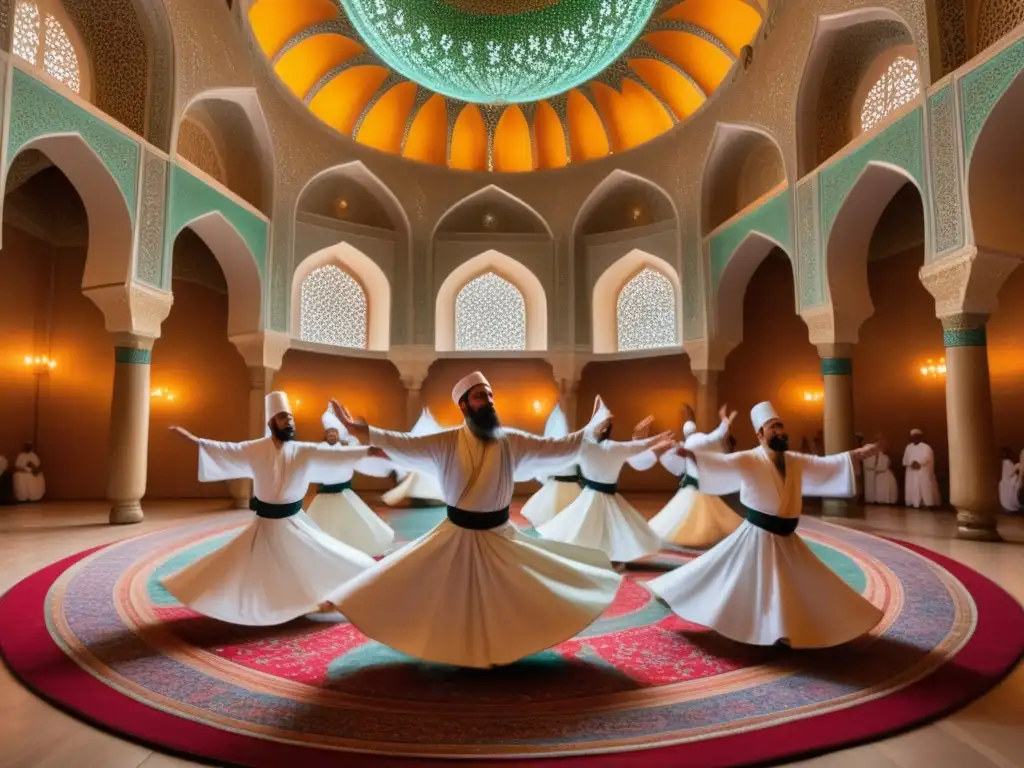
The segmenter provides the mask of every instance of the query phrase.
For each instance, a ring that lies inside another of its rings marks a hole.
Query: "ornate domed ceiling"
[[[761,25],[763,9],[755,0],[376,0],[256,0],[249,13],[252,31],[281,81],[323,122],[367,145],[419,161],[468,170],[523,171],[562,166],[620,152],[650,140],[696,112],[723,82],[745,46],[750,45]]]

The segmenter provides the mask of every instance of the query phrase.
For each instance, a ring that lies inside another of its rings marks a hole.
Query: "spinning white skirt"
[[[407,501],[415,500],[425,500],[438,501],[444,498],[444,493],[436,479],[429,475],[414,471],[408,473],[397,486],[381,496],[382,501],[390,506],[397,506]]]
[[[650,527],[664,541],[681,546],[696,548],[705,548],[717,544],[738,528],[744,520],[720,498],[701,493],[691,485],[680,489],[660,512],[648,522]]]
[[[613,562],[630,562],[658,552],[662,545],[661,540],[642,516],[621,495],[599,492],[591,488],[585,488],[576,500],[550,521],[535,530],[545,539],[603,551]]]
[[[621,579],[601,552],[536,540],[521,533],[511,524],[488,530],[467,530],[445,520],[421,538],[382,559],[375,568],[350,581],[336,603],[339,611],[366,636],[410,656],[437,663],[480,668],[508,664],[566,641],[595,621],[614,601]]]
[[[705,626],[728,638],[746,644],[767,646],[783,640],[792,648],[824,648],[836,646],[858,638],[873,629],[883,617],[883,612],[853,590],[818,558],[798,534],[780,537],[744,521],[736,531],[716,546],[693,561],[649,582],[648,587],[678,615],[687,621]]]
[[[374,556],[382,554],[390,548],[395,538],[395,531],[386,523],[351,489],[347,488],[339,492],[319,492],[309,507],[307,514],[323,531],[336,539],[369,555]]]
[[[163,585],[179,602],[204,615],[229,623],[252,626],[267,626],[281,624],[317,610],[325,601],[332,601],[347,581],[375,565],[372,557],[331,537],[322,531],[304,513],[281,519],[257,518],[223,546],[162,580]]]
[[[539,490],[530,497],[521,509],[521,515],[535,527],[542,525],[552,519],[576,500],[581,494],[579,483],[548,479]]]

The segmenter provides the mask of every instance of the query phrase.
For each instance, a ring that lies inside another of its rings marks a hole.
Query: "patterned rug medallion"
[[[299,758],[309,766],[336,764],[341,751],[362,753],[359,764],[382,761],[406,765],[418,758],[483,759],[578,757],[602,765],[732,766],[784,759],[884,736],[942,714],[980,695],[1009,671],[1024,649],[1024,613],[1011,597],[975,572],[930,552],[805,517],[799,530],[821,559],[886,613],[873,635],[843,648],[810,652],[744,647],[674,617],[646,591],[642,582],[697,555],[679,549],[630,569],[614,606],[585,632],[555,648],[502,669],[475,671],[418,662],[367,639],[344,620],[301,619],[277,628],[239,628],[197,615],[170,598],[159,578],[221,544],[249,519],[248,513],[230,513],[211,520],[160,531],[69,558],[27,578],[0,600],[0,647],[13,671],[39,694],[80,716],[127,736],[197,757],[246,766],[268,766]],[[441,510],[392,511],[387,515],[406,541],[441,520]]]

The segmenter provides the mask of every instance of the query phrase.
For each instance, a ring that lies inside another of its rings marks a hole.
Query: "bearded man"
[[[585,429],[555,440],[501,427],[491,387],[483,375],[476,371],[458,382],[451,396],[464,415],[463,426],[418,436],[359,425],[339,403],[331,403],[345,428],[362,441],[385,450],[395,463],[439,478],[447,507],[447,519],[409,545],[385,557],[375,567],[348,583],[337,602],[337,609],[365,635],[396,650],[427,661],[479,668],[508,664],[568,640],[597,619],[613,603],[621,578],[601,551],[529,538],[509,522],[509,510],[515,483],[556,470],[577,459],[584,439]]]

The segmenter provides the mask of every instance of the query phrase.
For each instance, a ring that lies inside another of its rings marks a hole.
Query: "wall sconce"
[[[824,395],[822,391],[805,391],[803,394],[803,401],[810,403],[815,403],[819,402],[823,400]]]
[[[41,379],[56,367],[56,361],[44,356],[34,356],[26,355],[23,360],[26,366],[34,376],[33,419],[33,443],[38,445],[39,404],[40,400]]]
[[[642,209],[638,206],[634,206],[631,211],[631,215],[633,220],[635,221],[640,219],[642,215]]]
[[[32,369],[32,373],[40,374],[48,372],[56,367],[56,361],[51,359],[46,356],[24,356],[24,364]]]
[[[944,356],[936,363],[931,359],[927,360],[925,365],[920,366],[920,373],[922,377],[934,379],[944,377],[946,373],[946,362]]]
[[[343,198],[341,198],[335,201],[335,211],[337,215],[343,217],[347,215],[349,204],[347,200]]]
[[[166,388],[161,387],[151,390],[151,398],[170,402],[176,399],[176,394]]]
[[[534,400],[532,404],[532,408],[535,413],[541,413],[543,405],[540,400]]]

